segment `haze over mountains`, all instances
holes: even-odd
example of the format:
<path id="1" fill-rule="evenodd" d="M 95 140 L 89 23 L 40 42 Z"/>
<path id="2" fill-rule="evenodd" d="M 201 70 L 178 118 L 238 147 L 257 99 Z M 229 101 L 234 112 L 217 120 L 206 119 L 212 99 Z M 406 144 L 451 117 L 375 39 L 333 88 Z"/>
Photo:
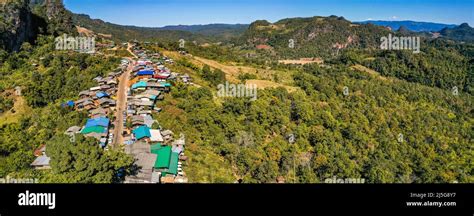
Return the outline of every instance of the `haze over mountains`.
<path id="1" fill-rule="evenodd" d="M 361 23 L 365 24 L 369 23 L 380 26 L 384 26 L 389 27 L 393 30 L 398 30 L 402 26 L 406 28 L 411 31 L 418 32 L 436 32 L 440 31 L 445 28 L 452 28 L 457 27 L 457 25 L 451 24 L 447 24 L 428 22 L 420 22 L 407 20 L 403 21 L 394 21 L 372 20 L 367 20 L 369 21 L 355 22 L 357 23 Z"/>
<path id="2" fill-rule="evenodd" d="M 148 39 L 156 37 L 160 37 L 165 40 L 174 39 L 176 36 L 188 40 L 195 40 L 199 42 L 216 42 L 229 41 L 240 37 L 247 31 L 252 24 L 214 24 L 192 25 L 177 25 L 149 28 L 151 27 L 125 26 L 114 24 L 97 19 L 91 19 L 88 15 L 80 14 L 74 14 L 74 23 L 98 32 L 105 31 L 123 39 L 131 39 L 126 34 L 130 34 L 137 39 Z M 375 21 L 353 22 L 346 20 L 349 23 L 364 25 L 369 23 L 377 26 L 388 27 L 393 31 L 397 31 L 401 27 L 412 32 L 439 32 L 446 37 L 457 40 L 470 40 L 471 36 L 458 36 L 453 34 L 470 35 L 468 28 L 473 29 L 466 24 L 462 30 L 458 31 L 450 31 L 450 35 L 444 34 L 449 31 L 441 31 L 445 29 L 452 29 L 458 27 L 458 25 L 427 22 L 407 21 Z M 274 23 L 279 23 L 285 20 L 293 20 L 295 21 L 315 18 L 309 17 L 307 18 L 289 18 L 280 20 Z M 134 33 L 130 31 L 140 31 Z M 304 25 L 299 27 L 305 28 Z"/>

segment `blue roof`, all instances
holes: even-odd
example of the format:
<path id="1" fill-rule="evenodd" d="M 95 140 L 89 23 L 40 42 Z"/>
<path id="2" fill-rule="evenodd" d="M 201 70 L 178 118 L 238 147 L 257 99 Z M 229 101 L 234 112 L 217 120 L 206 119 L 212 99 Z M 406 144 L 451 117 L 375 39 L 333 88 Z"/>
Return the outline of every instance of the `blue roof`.
<path id="1" fill-rule="evenodd" d="M 75 104 L 74 101 L 70 100 L 71 101 L 67 101 L 67 102 L 60 105 L 63 107 L 74 107 Z"/>
<path id="2" fill-rule="evenodd" d="M 91 127 L 98 126 L 107 127 L 109 126 L 109 122 L 110 122 L 108 118 L 103 117 L 99 117 L 99 118 L 92 119 L 88 119 L 85 127 Z"/>
<path id="3" fill-rule="evenodd" d="M 154 71 L 150 70 L 142 70 L 136 73 L 138 74 L 136 75 L 141 76 L 150 75 L 154 75 Z"/>
<path id="4" fill-rule="evenodd" d="M 108 97 L 109 95 L 107 93 L 103 92 L 97 92 L 96 95 L 98 98 Z"/>
<path id="5" fill-rule="evenodd" d="M 141 126 L 137 128 L 138 129 L 133 130 L 133 134 L 134 133 L 137 140 L 147 137 L 150 138 L 151 136 L 150 129 L 146 126 Z"/>

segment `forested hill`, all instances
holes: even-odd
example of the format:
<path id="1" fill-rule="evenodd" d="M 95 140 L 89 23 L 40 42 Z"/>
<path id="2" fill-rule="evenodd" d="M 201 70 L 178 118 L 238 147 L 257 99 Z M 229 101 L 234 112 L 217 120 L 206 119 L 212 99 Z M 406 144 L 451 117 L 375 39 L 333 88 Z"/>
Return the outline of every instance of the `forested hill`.
<path id="1" fill-rule="evenodd" d="M 116 39 L 124 41 L 136 39 L 139 40 L 145 40 L 152 41 L 156 40 L 168 42 L 175 42 L 180 39 L 183 39 L 188 41 L 207 42 L 214 42 L 227 41 L 238 36 L 244 32 L 248 25 L 215 24 L 205 25 L 195 25 L 185 26 L 185 25 L 158 27 L 149 27 L 127 26 L 115 24 L 98 19 L 92 19 L 90 16 L 82 14 L 73 14 L 73 18 L 74 24 L 91 30 L 98 33 L 111 34 Z"/>
<path id="2" fill-rule="evenodd" d="M 336 54 L 339 50 L 351 47 L 370 48 L 374 48 L 379 47 L 380 37 L 392 33 L 387 28 L 371 25 L 365 25 L 355 24 L 341 17 L 334 16 L 326 17 L 315 16 L 308 18 L 294 18 L 284 19 L 274 23 L 263 20 L 252 23 L 239 42 L 264 50 L 270 50 L 283 57 L 327 57 Z M 290 40 L 294 40 L 294 48 L 289 46 Z"/>
<path id="3" fill-rule="evenodd" d="M 272 23 L 265 20 L 259 20 L 252 23 L 237 43 L 248 47 L 266 51 L 270 54 L 282 58 L 330 57 L 339 54 L 341 50 L 353 48 L 360 49 L 369 49 L 380 48 L 380 37 L 387 37 L 389 34 L 402 36 L 419 36 L 424 40 L 431 40 L 436 38 L 435 32 L 418 32 L 424 31 L 425 27 L 415 28 L 411 25 L 403 26 L 404 23 L 398 23 L 401 27 L 394 29 L 379 24 L 365 23 L 355 23 L 347 20 L 343 17 L 332 16 L 326 17 L 315 16 L 307 18 L 288 18 Z M 438 24 L 435 29 L 439 29 L 441 38 L 451 40 L 463 42 L 472 42 L 474 37 L 474 29 L 467 24 L 463 24 L 457 27 L 449 25 L 444 25 Z M 294 41 L 294 46 L 290 47 L 291 41 Z"/>
<path id="4" fill-rule="evenodd" d="M 207 36 L 214 37 L 220 37 L 223 39 L 229 39 L 237 37 L 241 35 L 246 31 L 249 26 L 248 24 L 209 24 L 205 25 L 176 25 L 161 27 L 160 30 L 175 30 L 186 31 Z"/>
<path id="5" fill-rule="evenodd" d="M 464 23 L 459 26 L 454 28 L 444 28 L 444 29 L 440 31 L 441 35 L 447 38 L 460 41 L 474 42 L 474 28 L 470 27 L 467 23 Z"/>
<path id="6" fill-rule="evenodd" d="M 198 38 L 193 37 L 192 33 L 184 31 L 174 31 L 168 30 L 160 31 L 156 28 L 148 28 L 132 26 L 127 26 L 119 25 L 111 23 L 98 19 L 92 19 L 90 16 L 82 14 L 73 14 L 73 21 L 75 25 L 83 27 L 93 31 L 97 33 L 111 34 L 113 38 L 123 41 L 134 40 L 153 40 L 154 38 L 158 38 L 163 41 L 176 41 L 180 38 L 187 40 L 193 40 Z"/>
<path id="7" fill-rule="evenodd" d="M 452 28 L 457 27 L 457 25 L 451 24 L 434 23 L 430 22 L 420 22 L 407 20 L 405 21 L 392 21 L 372 20 L 368 20 L 370 21 L 357 22 L 355 23 L 366 24 L 370 23 L 372 24 L 380 26 L 384 26 L 389 27 L 393 30 L 397 30 L 403 27 L 411 31 L 420 32 L 438 32 L 443 29 L 446 28 Z"/>

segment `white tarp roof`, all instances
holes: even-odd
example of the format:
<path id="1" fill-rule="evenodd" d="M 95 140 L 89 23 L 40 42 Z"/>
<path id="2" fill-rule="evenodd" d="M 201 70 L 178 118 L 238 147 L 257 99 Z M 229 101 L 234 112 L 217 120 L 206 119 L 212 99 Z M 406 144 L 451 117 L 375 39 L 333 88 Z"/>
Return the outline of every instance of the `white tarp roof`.
<path id="1" fill-rule="evenodd" d="M 163 142 L 164 140 L 161 134 L 160 130 L 150 130 L 151 138 L 149 139 L 153 142 Z"/>

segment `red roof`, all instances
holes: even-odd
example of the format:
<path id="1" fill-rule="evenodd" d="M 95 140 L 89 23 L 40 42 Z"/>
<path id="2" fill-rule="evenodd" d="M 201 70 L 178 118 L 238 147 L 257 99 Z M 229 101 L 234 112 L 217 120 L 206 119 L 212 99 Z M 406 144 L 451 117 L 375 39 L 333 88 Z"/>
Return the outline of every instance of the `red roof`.
<path id="1" fill-rule="evenodd" d="M 45 144 L 41 144 L 34 152 L 34 156 L 38 157 L 43 155 L 43 152 L 45 149 L 44 150 Z"/>
<path id="2" fill-rule="evenodd" d="M 169 76 L 156 75 L 152 78 L 159 79 L 167 79 L 168 77 Z"/>
<path id="3" fill-rule="evenodd" d="M 267 50 L 273 48 L 271 46 L 263 44 L 259 44 L 261 45 L 257 45 L 256 48 L 257 49 L 263 49 Z"/>

